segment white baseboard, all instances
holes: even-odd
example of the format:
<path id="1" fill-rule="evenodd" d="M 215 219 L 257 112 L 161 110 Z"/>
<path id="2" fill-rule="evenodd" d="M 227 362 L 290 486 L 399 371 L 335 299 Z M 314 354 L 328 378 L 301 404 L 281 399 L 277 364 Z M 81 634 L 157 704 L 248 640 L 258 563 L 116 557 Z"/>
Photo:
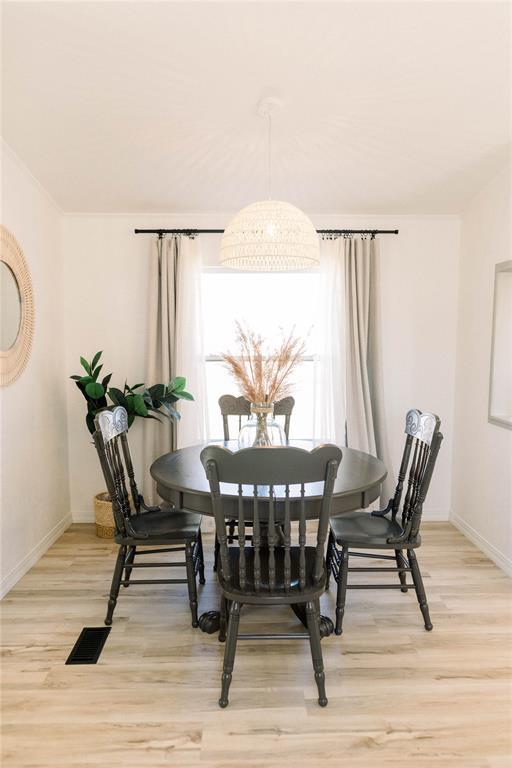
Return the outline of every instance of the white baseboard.
<path id="1" fill-rule="evenodd" d="M 49 548 L 72 523 L 72 518 L 71 514 L 67 514 L 62 520 L 57 523 L 29 553 L 2 579 L 0 589 L 0 599 L 2 599 L 15 585 L 38 561 Z"/>
<path id="2" fill-rule="evenodd" d="M 474 544 L 508 575 L 512 577 L 512 560 L 499 550 L 462 518 L 453 512 L 450 518 L 450 522 L 459 530 Z"/>

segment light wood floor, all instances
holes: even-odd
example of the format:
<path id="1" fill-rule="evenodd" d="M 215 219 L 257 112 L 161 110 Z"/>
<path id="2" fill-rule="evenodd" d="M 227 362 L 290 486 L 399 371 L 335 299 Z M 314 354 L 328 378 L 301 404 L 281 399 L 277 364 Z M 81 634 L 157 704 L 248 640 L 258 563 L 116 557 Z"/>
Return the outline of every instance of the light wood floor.
<path id="1" fill-rule="evenodd" d="M 305 766 L 357 768 L 423 766 L 504 768 L 511 764 L 511 586 L 508 578 L 449 524 L 426 524 L 419 556 L 434 624 L 433 632 L 425 633 L 413 591 L 403 595 L 400 591 L 350 591 L 343 636 L 323 640 L 329 706 L 319 709 L 307 642 L 239 642 L 228 710 L 220 710 L 217 704 L 223 647 L 216 639 L 191 628 L 185 586 L 122 589 L 110 636 L 97 666 L 64 666 L 64 662 L 83 626 L 102 626 L 113 563 L 113 543 L 95 538 L 92 526 L 73 525 L 2 602 L 3 661 L 2 666 L 3 766 L 60 767 L 174 766 L 210 768 Z M 289 611 L 249 609 L 242 616 L 241 632 L 250 626 L 297 626 Z M 216 582 L 209 565 L 206 585 L 200 591 L 200 611 L 217 606 Z M 334 615 L 333 594 L 322 599 L 322 612 Z M 204 543 L 211 552 L 210 534 Z"/>

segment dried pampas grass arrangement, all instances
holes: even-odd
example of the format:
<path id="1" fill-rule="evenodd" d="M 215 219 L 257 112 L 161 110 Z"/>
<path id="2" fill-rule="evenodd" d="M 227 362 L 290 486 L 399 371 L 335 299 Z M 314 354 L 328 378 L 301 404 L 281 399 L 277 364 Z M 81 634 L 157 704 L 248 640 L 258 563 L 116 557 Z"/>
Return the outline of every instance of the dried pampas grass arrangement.
<path id="1" fill-rule="evenodd" d="M 305 345 L 302 340 L 294 336 L 292 331 L 289 335 L 283 335 L 281 342 L 277 347 L 271 348 L 266 345 L 262 337 L 248 328 L 244 329 L 237 321 L 236 326 L 237 332 L 236 339 L 240 350 L 238 355 L 227 353 L 221 356 L 228 370 L 236 382 L 242 395 L 252 403 L 273 403 L 290 394 L 292 386 L 290 381 L 290 377 L 300 363 L 305 351 Z"/>

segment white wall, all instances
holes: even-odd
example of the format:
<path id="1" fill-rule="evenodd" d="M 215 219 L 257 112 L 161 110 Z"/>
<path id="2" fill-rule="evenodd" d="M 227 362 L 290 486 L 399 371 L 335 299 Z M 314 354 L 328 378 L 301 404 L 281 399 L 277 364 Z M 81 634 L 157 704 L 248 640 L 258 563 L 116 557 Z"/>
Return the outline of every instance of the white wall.
<path id="1" fill-rule="evenodd" d="M 453 448 L 453 423 L 459 223 L 457 217 L 313 216 L 317 227 L 400 228 L 399 236 L 381 236 L 382 315 L 385 401 L 388 409 L 387 417 L 394 467 L 399 464 L 402 449 L 405 411 L 411 407 L 434 411 L 441 417 L 445 439 L 426 508 L 426 519 L 448 519 L 451 499 L 451 456 Z M 132 234 L 135 227 L 224 227 L 230 215 L 202 215 L 182 216 L 65 216 L 63 223 L 63 239 L 66 269 L 66 369 L 69 374 L 77 372 L 80 354 L 89 357 L 101 348 L 104 352 L 106 371 L 113 370 L 117 381 L 122 383 L 125 376 L 132 383 L 144 380 L 145 358 L 147 282 L 150 236 Z M 84 423 L 84 402 L 70 381 L 68 391 L 71 508 L 74 520 L 92 520 L 92 498 L 104 485 L 96 456 Z M 130 432 L 135 461 L 140 466 L 141 423 Z M 209 235 L 206 246 L 213 258 L 218 238 Z"/>
<path id="2" fill-rule="evenodd" d="M 147 285 L 150 237 L 132 234 L 134 227 L 224 227 L 230 215 L 206 214 L 182 216 L 62 215 L 56 205 L 4 144 L 2 174 L 3 192 L 2 221 L 20 241 L 32 273 L 36 307 L 36 328 L 33 351 L 23 376 L 11 386 L 0 391 L 2 412 L 2 540 L 1 587 L 3 595 L 70 523 L 70 510 L 75 521 L 93 520 L 92 496 L 105 486 L 84 421 L 84 403 L 68 376 L 79 371 L 79 356 L 104 350 L 105 371 L 112 370 L 118 383 L 144 379 L 147 328 L 146 323 Z M 381 236 L 382 324 L 385 402 L 394 467 L 398 464 L 403 443 L 403 418 L 409 406 L 433 411 L 441 417 L 445 437 L 425 511 L 427 519 L 450 519 L 504 568 L 511 570 L 512 544 L 512 432 L 487 423 L 487 404 L 494 264 L 510 257 L 510 187 L 505 173 L 488 185 L 470 204 L 461 219 L 448 216 L 312 216 L 317 227 L 359 227 L 400 228 L 400 236 Z M 135 461 L 140 465 L 140 423 L 132 432 Z M 218 241 L 213 236 L 204 243 L 214 260 Z"/>
<path id="3" fill-rule="evenodd" d="M 61 212 L 6 145 L 2 145 L 2 222 L 16 237 L 22 248 L 31 272 L 35 305 L 35 330 L 32 352 L 26 368 L 18 380 L 0 391 L 1 423 L 1 591 L 2 597 L 38 559 L 71 522 L 69 497 L 67 427 L 65 388 L 63 292 L 61 238 Z"/>
<path id="4" fill-rule="evenodd" d="M 499 565 L 512 574 L 512 430 L 488 423 L 488 400 L 495 263 L 511 259 L 511 201 L 509 172 L 504 172 L 489 183 L 469 204 L 462 217 L 457 356 L 455 426 L 456 436 L 453 461 L 454 487 L 452 509 L 452 521 Z"/>

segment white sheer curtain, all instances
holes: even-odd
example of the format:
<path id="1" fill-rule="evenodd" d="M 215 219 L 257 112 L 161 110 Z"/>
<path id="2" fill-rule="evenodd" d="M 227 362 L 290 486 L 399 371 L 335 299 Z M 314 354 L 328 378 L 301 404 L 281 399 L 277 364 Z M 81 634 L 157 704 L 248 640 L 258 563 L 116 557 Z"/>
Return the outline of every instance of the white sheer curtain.
<path id="1" fill-rule="evenodd" d="M 182 418 L 177 424 L 166 420 L 161 423 L 150 420 L 145 421 L 143 445 L 144 466 L 148 468 L 156 457 L 172 450 L 206 439 L 207 410 L 205 367 L 202 343 L 202 321 L 201 260 L 199 240 L 172 236 L 153 241 L 150 263 L 148 334 L 148 359 L 146 371 L 146 384 L 151 385 L 157 383 L 167 383 L 177 375 L 184 376 L 187 381 L 187 388 L 194 396 L 194 402 L 180 401 L 177 406 Z M 148 500 L 155 499 L 155 487 L 147 471 L 144 484 L 144 493 Z"/>
<path id="2" fill-rule="evenodd" d="M 334 442 L 338 445 L 345 445 L 346 400 L 345 387 L 345 366 L 345 305 L 344 240 L 339 238 L 335 240 L 320 240 L 320 281 L 319 294 L 321 298 L 318 313 L 316 348 L 317 352 L 314 362 L 314 393 L 313 402 L 314 410 L 313 435 L 316 439 Z"/>

